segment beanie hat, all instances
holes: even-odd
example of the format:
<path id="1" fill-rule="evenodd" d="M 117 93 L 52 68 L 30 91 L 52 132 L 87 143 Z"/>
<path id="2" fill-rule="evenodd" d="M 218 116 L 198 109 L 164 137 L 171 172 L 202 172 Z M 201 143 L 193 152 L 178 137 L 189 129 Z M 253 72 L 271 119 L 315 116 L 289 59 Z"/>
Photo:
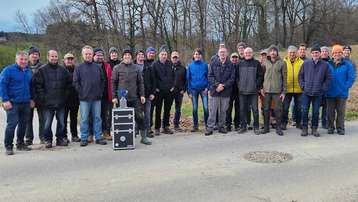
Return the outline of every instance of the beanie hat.
<path id="1" fill-rule="evenodd" d="M 329 51 L 329 48 L 327 46 L 323 46 L 320 48 L 322 52 L 324 49 L 325 51 Z"/>
<path id="2" fill-rule="evenodd" d="M 156 49 L 153 47 L 148 47 L 146 51 L 147 53 L 150 52 L 156 52 Z"/>
<path id="3" fill-rule="evenodd" d="M 132 52 L 130 48 L 124 48 L 123 51 L 123 55 L 127 53 L 131 54 L 132 56 Z"/>
<path id="4" fill-rule="evenodd" d="M 34 53 L 36 53 L 40 54 L 40 52 L 38 48 L 34 46 L 31 46 L 28 52 L 28 55 L 30 55 Z"/>
<path id="5" fill-rule="evenodd" d="M 240 42 L 237 44 L 237 48 L 241 47 L 241 46 L 245 48 L 247 47 L 246 43 L 244 42 Z"/>
<path id="6" fill-rule="evenodd" d="M 139 55 L 137 54 L 141 53 L 145 54 L 144 50 L 140 49 L 136 51 L 136 55 Z"/>
<path id="7" fill-rule="evenodd" d="M 99 52 L 101 52 L 103 54 L 104 53 L 103 49 L 99 48 L 95 48 L 94 50 L 93 48 L 93 54 L 95 55 Z"/>
<path id="8" fill-rule="evenodd" d="M 343 53 L 343 47 L 342 46 L 337 44 L 338 45 L 334 45 L 332 48 L 332 53 L 337 53 L 338 52 Z"/>
<path id="9" fill-rule="evenodd" d="M 118 53 L 118 49 L 115 47 L 111 47 L 109 50 L 109 54 L 112 54 L 110 53 L 114 52 Z"/>
<path id="10" fill-rule="evenodd" d="M 162 45 L 160 48 L 160 49 L 159 53 L 164 52 L 168 52 L 167 47 L 166 45 Z"/>

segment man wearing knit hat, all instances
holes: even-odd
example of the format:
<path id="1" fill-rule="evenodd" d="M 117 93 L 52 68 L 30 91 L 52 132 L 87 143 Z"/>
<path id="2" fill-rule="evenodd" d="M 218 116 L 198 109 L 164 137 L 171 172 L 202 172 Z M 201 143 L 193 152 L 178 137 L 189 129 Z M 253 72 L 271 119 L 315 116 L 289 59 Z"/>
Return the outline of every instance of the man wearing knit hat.
<path id="1" fill-rule="evenodd" d="M 308 136 L 308 117 L 309 109 L 312 102 L 312 120 L 311 124 L 312 132 L 311 134 L 316 137 L 319 137 L 320 135 L 317 130 L 318 126 L 319 112 L 319 107 L 321 103 L 322 97 L 328 89 L 332 80 L 332 76 L 328 66 L 328 63 L 320 59 L 321 50 L 319 46 L 314 46 L 311 50 L 312 59 L 307 59 L 302 65 L 298 76 L 300 86 L 303 91 L 301 100 L 302 104 L 302 131 L 301 136 Z"/>
<path id="2" fill-rule="evenodd" d="M 153 125 L 153 116 L 155 107 L 156 95 L 154 83 L 154 78 L 152 64 L 154 63 L 156 55 L 156 49 L 153 47 L 148 47 L 146 51 L 146 58 L 144 62 L 144 66 L 143 70 L 144 76 L 144 84 L 145 88 L 146 98 L 150 98 L 146 100 L 146 101 L 144 113 L 145 115 L 145 125 L 146 125 L 149 132 L 148 137 L 152 138 L 154 137 L 153 133 L 155 133 L 150 129 Z"/>
<path id="3" fill-rule="evenodd" d="M 264 97 L 264 129 L 260 132 L 263 134 L 269 133 L 270 121 L 270 111 L 271 103 L 274 102 L 275 108 L 276 129 L 276 133 L 281 136 L 283 135 L 281 128 L 281 121 L 283 101 L 285 97 L 287 90 L 287 68 L 283 60 L 278 56 L 279 50 L 275 45 L 271 45 L 268 50 L 269 56 L 268 60 L 264 64 L 266 70 L 265 70 L 263 87 L 260 94 Z"/>
<path id="4" fill-rule="evenodd" d="M 120 89 L 124 89 L 128 91 L 126 99 L 127 99 L 127 106 L 135 109 L 135 120 L 141 136 L 141 144 L 151 145 L 152 143 L 147 139 L 148 131 L 145 127 L 144 123 L 144 119 L 143 104 L 145 104 L 145 100 L 144 85 L 142 74 L 139 69 L 137 65 L 133 63 L 132 58 L 132 53 L 130 48 L 123 49 L 123 60 L 120 64 L 115 66 L 113 72 L 112 79 L 113 91 L 112 89 L 113 97 L 112 103 L 118 104 L 119 97 L 118 92 Z"/>
<path id="5" fill-rule="evenodd" d="M 28 63 L 29 67 L 32 71 L 33 78 L 38 71 L 42 64 L 39 59 L 40 59 L 40 52 L 38 48 L 34 46 L 31 46 L 28 52 L 29 61 Z M 43 133 L 44 123 L 44 119 L 43 112 L 44 110 L 42 106 L 41 107 L 41 103 L 38 99 L 38 95 L 34 94 L 34 99 L 38 116 L 39 128 L 39 135 L 40 143 L 43 144 L 45 143 L 45 139 Z M 28 145 L 32 145 L 33 143 L 34 136 L 33 131 L 33 124 L 34 108 L 32 108 L 27 123 L 25 135 L 25 144 Z M 34 88 L 33 85 L 32 88 Z"/>
<path id="6" fill-rule="evenodd" d="M 348 61 L 343 58 L 343 47 L 339 45 L 335 45 L 332 49 L 332 54 L 333 60 L 329 62 L 329 68 L 332 74 L 332 81 L 326 93 L 327 104 L 328 126 L 328 134 L 333 134 L 336 128 L 338 135 L 345 135 L 345 130 L 344 123 L 346 107 L 346 102 L 349 95 L 349 88 L 351 88 L 355 79 L 355 71 L 352 64 Z"/>
<path id="7" fill-rule="evenodd" d="M 93 60 L 96 64 L 100 66 L 104 75 L 105 81 L 102 100 L 101 101 L 101 108 L 102 130 L 102 134 L 104 139 L 109 141 L 113 139 L 112 138 L 110 134 L 111 127 L 112 107 L 113 109 L 112 100 L 112 70 L 109 64 L 104 61 L 104 51 L 100 48 L 95 48 L 94 51 L 94 55 Z"/>
<path id="8" fill-rule="evenodd" d="M 283 109 L 282 122 L 281 129 L 286 130 L 288 122 L 288 114 L 292 99 L 294 101 L 295 107 L 292 108 L 295 110 L 294 112 L 296 115 L 296 128 L 301 128 L 301 100 L 302 90 L 300 86 L 299 85 L 298 78 L 298 74 L 302 65 L 304 61 L 296 55 L 298 50 L 297 47 L 291 45 L 291 46 L 288 47 L 287 52 L 287 57 L 284 58 L 284 61 L 287 68 L 287 91 L 283 104 Z"/>
<path id="9" fill-rule="evenodd" d="M 175 77 L 171 62 L 168 59 L 168 51 L 166 46 L 161 46 L 159 53 L 159 60 L 155 61 L 152 65 L 153 70 L 154 74 L 155 87 L 157 95 L 156 106 L 155 131 L 155 135 L 160 135 L 161 121 L 161 112 L 163 103 L 164 101 L 164 108 L 163 123 L 162 127 L 163 129 L 163 133 L 168 134 L 173 134 L 173 131 L 169 128 L 170 124 L 169 125 L 170 112 L 173 100 L 174 84 Z"/>
<path id="10" fill-rule="evenodd" d="M 118 49 L 115 47 L 111 47 L 109 50 L 109 58 L 108 62 L 110 65 L 112 71 L 114 67 L 114 66 L 120 63 L 121 62 L 118 56 Z"/>

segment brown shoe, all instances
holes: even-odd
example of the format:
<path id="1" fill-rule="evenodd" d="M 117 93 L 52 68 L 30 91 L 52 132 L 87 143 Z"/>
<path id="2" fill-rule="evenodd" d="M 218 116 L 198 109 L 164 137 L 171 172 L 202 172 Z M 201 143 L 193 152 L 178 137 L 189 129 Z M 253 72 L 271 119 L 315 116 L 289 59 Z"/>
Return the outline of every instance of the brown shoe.
<path id="1" fill-rule="evenodd" d="M 108 132 L 104 132 L 102 136 L 103 138 L 104 139 L 110 141 L 112 141 L 112 137 Z"/>

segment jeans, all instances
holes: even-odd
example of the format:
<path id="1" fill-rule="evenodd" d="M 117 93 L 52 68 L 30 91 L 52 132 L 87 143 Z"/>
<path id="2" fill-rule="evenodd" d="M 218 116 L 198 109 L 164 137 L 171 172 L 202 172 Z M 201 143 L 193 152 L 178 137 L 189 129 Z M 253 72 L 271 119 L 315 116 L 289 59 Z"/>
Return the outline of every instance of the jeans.
<path id="1" fill-rule="evenodd" d="M 253 112 L 254 120 L 252 121 L 254 121 L 253 125 L 255 129 L 259 129 L 259 120 L 258 101 L 258 95 L 256 94 L 246 95 L 240 94 L 240 112 L 241 128 L 247 128 L 248 121 L 247 123 L 248 118 L 247 114 L 251 111 Z"/>
<path id="2" fill-rule="evenodd" d="M 77 125 L 78 121 L 77 119 L 78 117 L 79 105 L 73 105 L 71 106 L 66 106 L 65 109 L 65 123 L 64 121 L 65 127 L 65 136 L 67 139 L 67 121 L 69 115 L 70 117 L 70 127 L 71 135 L 72 137 L 76 137 L 78 136 Z"/>
<path id="3" fill-rule="evenodd" d="M 53 137 L 52 129 L 51 129 L 54 116 L 56 116 L 57 123 L 56 132 L 56 139 L 58 140 L 62 140 L 65 136 L 65 107 L 60 107 L 62 108 L 45 108 L 43 113 L 45 121 L 43 135 L 44 133 L 45 140 L 49 142 L 52 142 Z"/>
<path id="4" fill-rule="evenodd" d="M 229 105 L 226 118 L 226 126 L 229 128 L 231 128 L 232 122 L 232 111 L 234 108 L 234 126 L 235 128 L 239 128 L 240 124 L 240 110 L 239 95 L 234 95 L 230 98 Z"/>
<path id="5" fill-rule="evenodd" d="M 202 90 L 192 90 L 191 95 L 192 95 L 193 115 L 194 128 L 198 128 L 199 127 L 198 120 L 198 103 L 199 95 L 201 98 L 203 107 L 204 115 L 204 122 L 206 127 L 207 125 L 209 115 L 208 102 L 208 91 Z"/>
<path id="6" fill-rule="evenodd" d="M 5 148 L 10 149 L 14 148 L 13 147 L 13 142 L 15 130 L 16 126 L 17 128 L 17 145 L 23 145 L 24 143 L 24 139 L 27 122 L 28 118 L 30 115 L 31 111 L 29 103 L 12 103 L 12 108 L 8 110 L 6 110 L 7 119 L 7 123 L 5 131 L 5 135 L 4 142 Z"/>
<path id="7" fill-rule="evenodd" d="M 291 105 L 291 101 L 294 101 L 294 107 L 292 107 L 293 110 L 297 110 L 292 112 L 294 115 L 295 113 L 295 119 L 296 123 L 301 123 L 301 95 L 303 94 L 299 93 L 289 93 L 285 95 L 285 98 L 283 104 L 282 125 L 283 124 L 288 124 L 288 118 L 289 110 Z"/>
<path id="8" fill-rule="evenodd" d="M 327 106 L 328 127 L 328 129 L 335 129 L 334 122 L 336 122 L 336 127 L 337 131 L 343 131 L 345 130 L 344 123 L 346 107 L 346 103 L 347 99 L 343 98 L 326 98 Z"/>
<path id="9" fill-rule="evenodd" d="M 26 142 L 32 143 L 34 138 L 33 127 L 33 121 L 34 113 L 34 109 L 31 109 L 29 114 L 26 126 L 25 136 Z M 43 132 L 44 130 L 44 123 L 45 121 L 43 113 L 44 109 L 43 107 L 37 107 L 36 110 L 38 115 L 39 129 L 39 137 L 40 141 L 44 141 L 45 140 Z"/>
<path id="10" fill-rule="evenodd" d="M 319 128 L 318 127 L 319 115 L 319 110 L 321 102 L 322 96 L 309 96 L 303 93 L 302 96 L 301 100 L 302 104 L 302 126 L 303 128 L 307 128 L 308 126 L 308 115 L 310 107 L 311 102 L 312 104 L 312 120 L 311 127 L 315 129 Z"/>
<path id="11" fill-rule="evenodd" d="M 89 119 L 91 116 L 93 122 L 92 126 L 93 130 L 96 140 L 100 140 L 101 138 L 102 129 L 101 108 L 101 101 L 99 100 L 97 101 L 80 101 L 80 136 L 82 141 L 83 141 L 87 140 L 89 133 Z"/>
<path id="12" fill-rule="evenodd" d="M 175 127 L 179 127 L 181 114 L 181 109 L 183 98 L 183 94 L 182 94 L 179 92 L 174 94 L 175 111 L 174 121 L 174 125 Z"/>
<path id="13" fill-rule="evenodd" d="M 150 99 L 149 101 L 149 98 L 146 98 L 146 101 L 144 105 L 144 125 L 145 129 L 150 130 L 151 126 L 151 107 L 152 103 Z"/>
<path id="14" fill-rule="evenodd" d="M 155 129 L 160 129 L 161 125 L 161 115 L 163 103 L 164 101 L 164 111 L 162 123 L 162 127 L 165 128 L 170 126 L 169 122 L 170 116 L 170 112 L 173 100 L 173 96 L 171 92 L 159 92 L 158 95 L 156 102 L 156 107 L 155 105 L 156 110 L 155 125 Z"/>
<path id="15" fill-rule="evenodd" d="M 218 113 L 218 123 L 217 121 L 218 127 L 219 129 L 223 128 L 226 120 L 226 114 L 228 107 L 230 99 L 230 97 L 210 97 L 210 109 L 208 121 L 208 130 L 213 130 L 216 124 L 216 118 Z"/>

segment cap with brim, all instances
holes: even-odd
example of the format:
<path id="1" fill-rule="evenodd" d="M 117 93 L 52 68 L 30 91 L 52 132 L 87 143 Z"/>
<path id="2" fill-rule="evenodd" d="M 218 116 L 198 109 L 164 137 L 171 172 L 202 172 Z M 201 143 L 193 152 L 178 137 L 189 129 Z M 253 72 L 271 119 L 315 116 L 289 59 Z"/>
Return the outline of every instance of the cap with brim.
<path id="1" fill-rule="evenodd" d="M 233 57 L 239 57 L 238 53 L 234 52 L 235 53 L 232 53 L 230 57 L 232 58 Z"/>
<path id="2" fill-rule="evenodd" d="M 70 53 L 66 53 L 68 54 L 65 54 L 64 59 L 73 58 L 74 58 L 74 55 Z"/>
<path id="3" fill-rule="evenodd" d="M 171 56 L 172 58 L 175 57 L 179 57 L 179 56 L 178 52 L 172 52 Z"/>
<path id="4" fill-rule="evenodd" d="M 267 56 L 267 50 L 265 49 L 260 51 L 260 55 L 266 54 Z"/>

